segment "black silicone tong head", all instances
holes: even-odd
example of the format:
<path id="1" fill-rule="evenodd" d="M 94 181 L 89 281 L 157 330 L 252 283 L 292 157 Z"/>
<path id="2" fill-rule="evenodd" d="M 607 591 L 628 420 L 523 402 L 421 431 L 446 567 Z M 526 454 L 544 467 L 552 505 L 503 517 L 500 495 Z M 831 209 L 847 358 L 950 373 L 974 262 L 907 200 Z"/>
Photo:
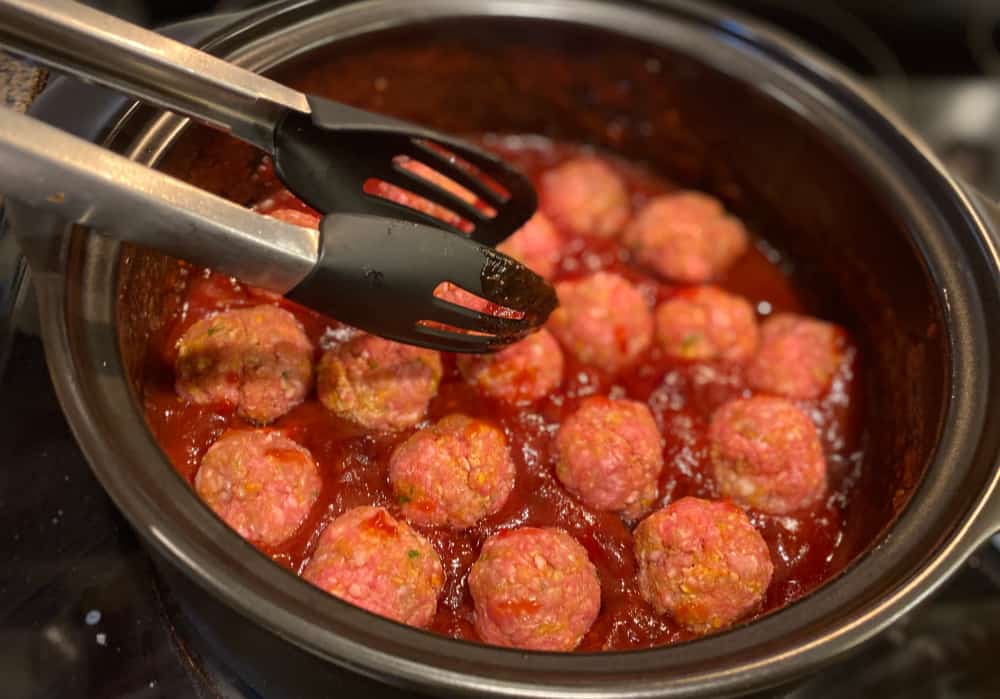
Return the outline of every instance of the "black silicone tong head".
<path id="1" fill-rule="evenodd" d="M 294 193 L 319 212 L 355 213 L 400 218 L 462 233 L 483 244 L 495 246 L 526 222 L 537 208 L 537 198 L 529 180 L 501 160 L 462 141 L 417 126 L 309 95 L 310 114 L 288 111 L 275 132 L 274 158 L 276 173 Z M 378 181 L 418 196 L 454 214 L 469 224 L 463 227 L 371 193 L 370 183 Z M 475 197 L 476 203 L 443 187 L 406 166 L 415 161 L 445 177 Z"/>
<path id="2" fill-rule="evenodd" d="M 523 338 L 543 324 L 557 303 L 553 287 L 526 267 L 492 248 L 531 218 L 538 204 L 532 185 L 521 174 L 498 159 L 457 140 L 398 121 L 310 96 L 311 114 L 289 111 L 275 130 L 274 169 L 288 188 L 316 210 L 327 214 L 320 225 L 320 258 L 312 274 L 287 296 L 345 322 L 395 340 L 441 350 L 470 353 L 489 352 Z M 372 193 L 365 186 L 373 180 L 411 193 L 452 212 L 471 225 L 468 229 Z M 466 198 L 411 169 L 415 160 L 466 190 Z M 469 299 L 466 306 L 445 299 L 447 282 L 485 300 Z"/>
<path id="3" fill-rule="evenodd" d="M 322 242 L 320 259 L 312 274 L 287 296 L 293 300 L 326 313 L 350 325 L 369 328 L 386 338 L 439 350 L 470 353 L 488 352 L 521 339 L 541 325 L 556 305 L 553 289 L 543 278 L 494 249 L 435 227 L 378 216 L 351 214 L 329 214 L 322 220 L 320 229 Z M 441 298 L 445 282 L 504 308 L 496 313 L 485 312 Z M 332 290 L 350 290 L 339 294 Z"/>

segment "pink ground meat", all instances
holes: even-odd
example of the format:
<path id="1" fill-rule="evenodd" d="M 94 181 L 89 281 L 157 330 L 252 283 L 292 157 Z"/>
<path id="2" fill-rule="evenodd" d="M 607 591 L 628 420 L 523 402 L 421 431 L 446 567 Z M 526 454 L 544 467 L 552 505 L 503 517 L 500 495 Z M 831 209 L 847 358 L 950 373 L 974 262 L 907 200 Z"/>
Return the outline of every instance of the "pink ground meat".
<path id="1" fill-rule="evenodd" d="M 321 535 L 315 551 L 302 573 L 302 577 L 327 592 L 376 614 L 416 627 L 426 626 L 433 619 L 444 580 L 443 570 L 439 557 L 430 544 L 403 522 L 397 520 L 381 507 L 360 506 L 344 513 L 329 524 Z"/>
<path id="2" fill-rule="evenodd" d="M 584 400 L 578 409 L 564 421 L 559 430 L 556 441 L 558 452 L 556 474 L 563 485 L 586 504 L 600 510 L 620 512 L 633 519 L 647 511 L 658 495 L 658 478 L 663 467 L 662 441 L 654 419 L 646 404 L 628 400 L 611 400 L 604 397 L 591 397 Z"/>
<path id="3" fill-rule="evenodd" d="M 440 355 L 434 351 L 402 344 L 365 334 L 337 346 L 324 353 L 317 368 L 317 392 L 323 405 L 338 416 L 370 429 L 394 431 L 413 426 L 424 417 L 429 403 L 437 391 L 442 373 Z"/>
<path id="4" fill-rule="evenodd" d="M 747 379 L 750 386 L 756 390 L 795 399 L 816 399 L 827 391 L 840 363 L 842 334 L 835 325 L 809 317 L 781 312 L 762 322 L 760 346 L 748 368 Z"/>
<path id="5" fill-rule="evenodd" d="M 653 270 L 668 280 L 684 283 L 702 283 L 721 276 L 748 248 L 748 236 L 742 222 L 727 214 L 717 199 L 699 192 L 682 191 L 655 197 L 642 209 L 625 231 L 624 241 L 640 264 Z"/>
<path id="6" fill-rule="evenodd" d="M 548 330 L 543 329 L 493 355 L 460 355 L 457 360 L 457 365 L 465 379 L 479 388 L 484 394 L 512 404 L 521 404 L 534 401 L 547 395 L 562 383 L 564 362 L 561 348 Z"/>
<path id="7" fill-rule="evenodd" d="M 543 277 L 550 278 L 554 275 L 560 258 L 562 243 L 561 238 L 547 217 L 539 211 L 523 226 L 497 247 L 499 251 L 519 261 Z"/>
<path id="8" fill-rule="evenodd" d="M 607 163 L 596 157 L 586 156 L 571 159 L 542 175 L 539 188 L 540 207 L 555 224 L 574 234 L 606 238 L 616 236 L 625 224 L 630 214 L 630 199 L 623 180 Z"/>
<path id="9" fill-rule="evenodd" d="M 503 432 L 491 423 L 457 414 L 447 416 L 431 427 L 418 431 L 397 447 L 391 456 L 389 476 L 393 491 L 405 517 L 412 522 L 428 525 L 443 525 L 458 529 L 466 528 L 500 509 L 512 491 L 515 480 L 515 467 Z"/>
<path id="10" fill-rule="evenodd" d="M 720 407 L 712 417 L 709 429 L 710 453 L 715 479 L 722 495 L 744 505 L 769 514 L 781 515 L 815 505 L 826 492 L 827 479 L 825 458 L 815 426 L 805 412 L 786 399 L 766 396 L 757 396 L 749 399 L 734 400 Z"/>
<path id="11" fill-rule="evenodd" d="M 469 573 L 468 582 L 475 609 L 475 628 L 483 641 L 490 644 L 534 650 L 571 651 L 577 646 L 596 618 L 601 604 L 601 590 L 596 570 L 583 547 L 565 531 L 555 528 L 523 527 L 515 530 L 502 532 L 487 539 Z"/>
<path id="12" fill-rule="evenodd" d="M 213 314 L 194 323 L 178 341 L 178 355 L 175 367 L 177 392 L 186 399 L 201 404 L 221 404 L 235 407 L 239 415 L 257 424 L 266 424 L 283 415 L 302 402 L 311 386 L 313 371 L 313 347 L 299 322 L 289 313 L 275 306 L 264 305 Z"/>
<path id="13" fill-rule="evenodd" d="M 657 338 L 664 351 L 675 358 L 693 360 L 720 360 L 741 362 L 749 359 L 757 349 L 758 329 L 753 307 L 743 298 L 726 292 L 714 286 L 702 286 L 683 290 L 659 306 L 655 312 Z"/>
<path id="14" fill-rule="evenodd" d="M 317 466 L 308 450 L 278 432 L 263 430 L 229 430 L 211 446 L 204 455 L 194 481 L 196 491 L 203 501 L 233 529 L 250 542 L 267 546 L 277 546 L 293 535 L 305 519 L 320 493 L 322 484 Z"/>
<path id="15" fill-rule="evenodd" d="M 651 344 L 653 333 L 653 316 L 640 292 L 627 280 L 615 273 L 599 272 L 577 280 L 559 283 L 556 287 L 560 305 L 551 315 L 547 327 L 566 349 L 580 361 L 608 371 L 617 371 L 632 363 Z"/>
<path id="16" fill-rule="evenodd" d="M 767 545 L 742 510 L 730 503 L 685 497 L 654 513 L 640 523 L 635 532 L 634 545 L 639 568 L 638 582 L 642 596 L 659 614 L 666 614 L 693 631 L 705 633 L 725 628 L 759 607 L 772 577 L 773 567 Z"/>

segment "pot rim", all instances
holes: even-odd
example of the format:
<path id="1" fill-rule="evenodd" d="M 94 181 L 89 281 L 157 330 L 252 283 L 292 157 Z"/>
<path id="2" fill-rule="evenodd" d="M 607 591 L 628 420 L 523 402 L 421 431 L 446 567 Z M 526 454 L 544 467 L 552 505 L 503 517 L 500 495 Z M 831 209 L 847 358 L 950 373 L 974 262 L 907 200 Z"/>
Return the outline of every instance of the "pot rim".
<path id="1" fill-rule="evenodd" d="M 987 511 L 998 480 L 996 469 L 948 533 L 934 532 L 931 513 L 959 486 L 947 479 L 975 462 L 996 464 L 997 440 L 966 438 L 1000 422 L 983 397 L 982 376 L 973 372 L 978 357 L 995 357 L 1000 343 L 985 323 L 984 303 L 1000 309 L 995 286 L 989 299 L 982 282 L 999 267 L 997 251 L 970 200 L 923 144 L 849 77 L 796 43 L 745 19 L 684 0 L 646 1 L 631 9 L 593 0 L 426 0 L 409 4 L 405 12 L 390 0 L 349 3 L 300 0 L 270 6 L 221 33 L 208 47 L 246 63 L 265 62 L 267 32 L 285 33 L 337 15 L 344 26 L 379 30 L 413 19 L 484 16 L 532 17 L 621 31 L 624 25 L 646 41 L 700 41 L 703 51 L 726 42 L 728 55 L 746 59 L 736 69 L 759 73 L 759 88 L 814 118 L 823 116 L 842 146 L 863 161 L 898 207 L 906 211 L 939 294 L 950 343 L 951 366 L 947 410 L 937 450 L 923 480 L 897 521 L 876 545 L 839 575 L 788 608 L 720 634 L 679 645 L 639 651 L 580 654 L 555 654 L 502 649 L 451 640 L 375 617 L 316 589 L 258 555 L 196 499 L 159 450 L 124 377 L 114 320 L 118 244 L 99 238 L 62 236 L 61 243 L 30 254 L 40 292 L 45 346 L 54 383 L 75 434 L 99 479 L 144 539 L 228 605 L 305 650 L 362 673 L 429 689 L 535 697 L 672 696 L 740 691 L 772 685 L 791 673 L 813 668 L 872 636 L 932 591 L 1000 522 L 999 513 Z M 96 263 L 86 281 L 105 293 L 67 288 L 63 271 L 82 252 Z M 131 155 L 147 157 L 155 135 L 179 133 L 182 122 L 168 116 L 131 147 Z M 888 570 L 907 571 L 879 594 L 871 591 Z M 44 229 L 37 216 L 12 206 L 14 221 L 36 218 L 32 231 Z M 101 359 L 96 376 L 86 376 L 80 357 Z M 131 471 L 148 475 L 156 490 L 123 475 Z M 106 412 L 124 400 L 134 409 L 123 416 Z M 921 200 L 920 190 L 936 191 L 939 207 Z M 937 544 L 933 551 L 914 554 L 924 540 Z M 965 240 L 949 232 L 965 228 Z M 103 435 L 118 434 L 114 445 Z M 858 600 L 858 587 L 869 593 Z"/>

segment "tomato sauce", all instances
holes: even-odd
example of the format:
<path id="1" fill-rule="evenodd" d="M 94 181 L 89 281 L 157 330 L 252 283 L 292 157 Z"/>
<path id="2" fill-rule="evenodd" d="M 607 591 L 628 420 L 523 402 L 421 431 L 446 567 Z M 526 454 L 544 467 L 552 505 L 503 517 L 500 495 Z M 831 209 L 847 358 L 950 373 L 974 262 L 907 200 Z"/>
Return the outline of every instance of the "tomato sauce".
<path id="1" fill-rule="evenodd" d="M 504 429 L 518 470 L 514 492 L 500 511 L 461 533 L 434 527 L 415 527 L 433 544 L 444 565 L 446 583 L 431 630 L 456 638 L 476 641 L 466 577 L 486 536 L 523 525 L 563 527 L 584 545 L 600 574 L 603 608 L 579 650 L 643 648 L 683 641 L 693 635 L 653 610 L 639 597 L 631 530 L 635 523 L 586 507 L 563 489 L 554 475 L 554 437 L 560 423 L 586 395 L 601 394 L 647 402 L 664 436 L 664 465 L 657 508 L 685 495 L 718 498 L 708 458 L 706 431 L 712 410 L 731 398 L 749 395 L 740 366 L 718 363 L 690 363 L 667 358 L 654 345 L 632 367 L 614 376 L 577 363 L 568 354 L 562 388 L 531 406 L 516 408 L 483 397 L 457 373 L 454 356 L 444 355 L 444 377 L 423 426 L 454 411 L 492 420 Z M 151 429 L 180 475 L 191 483 L 203 453 L 228 427 L 251 427 L 229 409 L 188 404 L 174 393 L 172 368 L 178 339 L 195 321 L 217 310 L 276 302 L 300 319 L 319 353 L 345 339 L 350 331 L 336 322 L 273 295 L 206 270 L 182 266 L 171 286 L 184 290 L 167 299 L 164 322 L 152 342 L 145 389 L 146 416 Z M 858 353 L 847 337 L 842 364 L 828 393 L 819 400 L 799 402 L 818 425 L 828 462 L 830 487 L 827 499 L 810 511 L 788 516 L 750 515 L 769 547 L 776 571 L 759 615 L 780 608 L 815 588 L 834 573 L 834 554 L 842 540 L 845 510 L 861 468 L 862 442 Z M 400 517 L 388 483 L 388 456 L 413 430 L 392 434 L 373 434 L 337 418 L 321 406 L 313 393 L 305 402 L 272 425 L 310 450 L 319 465 L 324 485 L 317 503 L 298 533 L 281 547 L 261 549 L 278 564 L 300 573 L 327 522 L 355 505 L 382 505 Z M 760 239 L 718 284 L 749 299 L 761 318 L 779 311 L 810 312 L 784 270 L 785 260 Z M 629 264 L 628 254 L 617 241 L 576 237 L 561 231 L 566 241 L 556 280 L 569 279 L 600 270 L 616 271 L 636 284 L 651 306 L 671 296 L 677 288 Z M 541 172 L 580 152 L 581 148 L 533 137 L 491 136 L 482 141 L 536 180 Z M 312 211 L 284 189 L 265 160 L 252 177 L 260 212 L 285 208 Z M 671 183 L 639 167 L 608 158 L 628 183 L 634 211 L 651 197 L 675 188 Z"/>

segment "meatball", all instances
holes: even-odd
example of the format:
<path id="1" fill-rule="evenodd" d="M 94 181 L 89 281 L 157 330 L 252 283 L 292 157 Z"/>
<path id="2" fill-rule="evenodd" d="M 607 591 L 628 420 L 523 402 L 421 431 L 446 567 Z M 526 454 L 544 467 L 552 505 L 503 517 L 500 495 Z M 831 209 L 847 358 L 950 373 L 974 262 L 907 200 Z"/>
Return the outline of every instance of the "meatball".
<path id="1" fill-rule="evenodd" d="M 643 403 L 627 400 L 612 400 L 602 397 L 591 397 L 584 400 L 576 412 L 566 419 L 560 427 L 556 440 L 558 455 L 556 475 L 568 490 L 594 509 L 621 512 L 632 519 L 647 511 L 657 496 L 659 475 L 663 467 L 662 445 L 659 431 L 650 410 Z"/>
<path id="2" fill-rule="evenodd" d="M 467 528 L 486 516 L 498 512 L 514 488 L 515 468 L 503 431 L 489 423 L 459 414 L 448 415 L 431 427 L 418 431 L 397 447 L 391 456 L 389 476 L 394 493 L 405 517 L 412 522 L 428 525 L 445 525 L 457 529 Z"/>
<path id="3" fill-rule="evenodd" d="M 223 404 L 236 407 L 238 415 L 258 424 L 266 424 L 285 414 L 304 400 L 312 381 L 313 347 L 299 322 L 289 312 L 274 306 L 265 305 L 213 314 L 193 324 L 178 341 L 178 355 L 176 363 L 176 390 L 182 397 L 199 404 Z"/>
<path id="4" fill-rule="evenodd" d="M 653 198 L 625 230 L 624 240 L 638 262 L 668 279 L 683 283 L 701 283 L 720 276 L 748 249 L 748 236 L 741 222 L 725 212 L 718 200 L 705 194 L 691 191 L 683 191 Z"/>
<path id="5" fill-rule="evenodd" d="M 443 587 L 444 575 L 440 559 L 431 545 L 405 523 L 397 520 L 381 507 L 360 506 L 348 511 L 332 521 L 322 533 L 312 557 L 302 572 L 302 577 L 325 591 L 371 612 L 412 626 L 423 627 L 430 623 L 436 612 L 438 598 Z"/>
<path id="6" fill-rule="evenodd" d="M 552 335 L 547 330 L 543 329 L 493 355 L 463 355 L 458 357 L 457 365 L 463 376 L 487 395 L 514 404 L 531 402 L 547 395 L 558 387 L 562 381 L 564 364 L 562 351 Z"/>
<path id="7" fill-rule="evenodd" d="M 541 208 L 556 224 L 575 234 L 605 238 L 616 236 L 625 224 L 630 214 L 630 199 L 623 180 L 606 162 L 592 155 L 574 158 L 543 174 L 540 181 L 539 194 Z"/>
<path id="8" fill-rule="evenodd" d="M 424 417 L 429 403 L 437 391 L 442 374 L 440 355 L 435 351 L 402 344 L 365 334 L 328 350 L 321 358 L 317 371 L 317 391 L 322 405 L 335 414 L 369 429 L 396 431 L 413 426 Z"/>
<path id="9" fill-rule="evenodd" d="M 657 336 L 661 347 L 669 356 L 690 360 L 723 360 L 741 362 L 749 359 L 757 348 L 758 330 L 753 308 L 745 299 L 725 292 L 713 285 L 684 290 L 659 306 L 655 313 Z"/>
<path id="10" fill-rule="evenodd" d="M 716 411 L 709 426 L 710 456 L 715 479 L 722 494 L 738 503 L 769 514 L 781 515 L 814 505 L 825 493 L 827 480 L 825 459 L 817 430 L 807 414 L 788 400 L 765 395 L 728 402 Z"/>
<path id="11" fill-rule="evenodd" d="M 537 212 L 528 222 L 497 247 L 499 251 L 512 257 L 547 279 L 554 275 L 560 256 L 562 240 L 549 220 L 543 213 Z"/>
<path id="12" fill-rule="evenodd" d="M 685 497 L 656 512 L 641 522 L 635 531 L 634 546 L 639 568 L 638 581 L 641 595 L 659 614 L 667 614 L 692 631 L 704 633 L 724 628 L 760 606 L 772 576 L 773 566 L 766 543 L 742 510 L 729 502 L 716 502 L 690 497 Z"/>
<path id="13" fill-rule="evenodd" d="M 780 313 L 768 318 L 761 325 L 759 350 L 748 367 L 747 378 L 749 385 L 756 390 L 796 399 L 806 400 L 818 398 L 828 389 L 840 362 L 840 351 L 841 335 L 836 326 L 816 319 L 789 313 Z"/>
<path id="14" fill-rule="evenodd" d="M 628 365 L 650 346 L 653 333 L 653 316 L 640 292 L 625 279 L 615 273 L 599 272 L 579 280 L 558 283 L 556 288 L 560 305 L 550 316 L 548 327 L 565 348 L 580 361 L 608 371 L 616 371 Z"/>
<path id="15" fill-rule="evenodd" d="M 589 559 L 586 550 L 565 531 L 555 528 L 524 527 L 516 530 L 502 532 L 487 539 L 468 576 L 469 587 L 474 604 L 475 627 L 481 639 L 490 644 L 534 650 L 571 651 L 577 646 L 596 618 L 601 605 L 601 591 L 596 569 Z"/>
<path id="16" fill-rule="evenodd" d="M 229 430 L 205 452 L 194 481 L 195 490 L 204 502 L 233 529 L 250 542 L 267 546 L 277 546 L 293 535 L 305 519 L 318 496 L 321 488 L 321 481 L 317 466 L 308 450 L 278 432 L 262 430 Z"/>

